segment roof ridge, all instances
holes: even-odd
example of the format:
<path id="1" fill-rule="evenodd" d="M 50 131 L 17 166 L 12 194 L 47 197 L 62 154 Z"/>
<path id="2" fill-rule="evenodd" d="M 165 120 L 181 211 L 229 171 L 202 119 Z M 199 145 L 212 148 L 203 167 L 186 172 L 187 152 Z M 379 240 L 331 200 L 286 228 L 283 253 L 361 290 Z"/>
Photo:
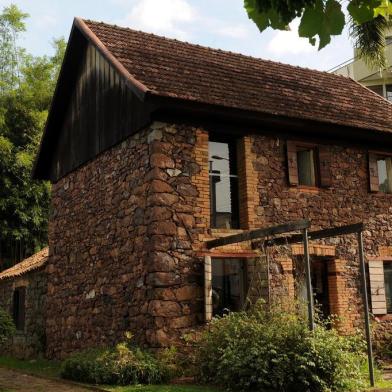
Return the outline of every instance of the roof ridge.
<path id="1" fill-rule="evenodd" d="M 177 42 L 182 44 L 191 45 L 191 46 L 209 50 L 215 52 L 232 55 L 245 58 L 254 61 L 262 62 L 272 64 L 278 64 L 290 68 L 302 70 L 306 70 L 317 73 L 330 76 L 337 79 L 346 78 L 345 76 L 311 68 L 297 65 L 290 64 L 282 62 L 249 55 L 237 52 L 212 47 L 174 38 L 166 37 L 166 36 L 140 30 L 134 29 L 128 26 L 120 26 L 116 24 L 112 24 L 101 21 L 97 21 L 89 19 L 79 18 L 83 21 L 89 23 L 97 24 L 113 28 L 113 27 L 121 30 L 125 30 L 150 36 L 165 40 L 171 42 Z"/>

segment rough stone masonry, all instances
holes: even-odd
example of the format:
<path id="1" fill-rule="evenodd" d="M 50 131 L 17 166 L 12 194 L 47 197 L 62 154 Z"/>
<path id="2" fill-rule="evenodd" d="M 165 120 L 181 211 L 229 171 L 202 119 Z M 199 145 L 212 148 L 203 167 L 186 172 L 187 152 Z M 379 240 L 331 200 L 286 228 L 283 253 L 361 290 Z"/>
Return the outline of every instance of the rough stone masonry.
<path id="1" fill-rule="evenodd" d="M 208 131 L 187 125 L 156 123 L 101 154 L 91 161 L 53 184 L 49 237 L 50 256 L 47 268 L 48 280 L 46 332 L 48 356 L 59 358 L 81 348 L 113 343 L 123 338 L 124 332 L 131 331 L 139 344 L 154 347 L 164 347 L 177 343 L 184 331 L 202 324 L 204 319 L 203 278 L 203 241 L 226 233 L 209 228 Z M 310 190 L 287 186 L 285 140 L 258 135 L 248 135 L 238 139 L 241 211 L 241 229 L 252 229 L 304 218 L 311 219 L 313 229 L 364 221 L 366 225 L 365 248 L 368 256 L 378 256 L 378 247 L 389 245 L 392 236 L 391 195 L 368 193 L 366 150 L 333 145 L 328 147 L 332 155 L 332 186 L 327 189 Z M 312 256 L 328 255 L 334 263 L 329 276 L 336 299 L 335 309 L 347 318 L 340 326 L 347 331 L 361 324 L 361 307 L 355 237 L 345 237 L 312 245 Z M 301 256 L 301 247 L 295 247 L 284 257 L 275 255 L 272 266 L 273 281 L 288 286 L 288 294 L 293 292 L 294 256 Z M 251 250 L 249 243 L 221 249 L 215 252 Z"/>

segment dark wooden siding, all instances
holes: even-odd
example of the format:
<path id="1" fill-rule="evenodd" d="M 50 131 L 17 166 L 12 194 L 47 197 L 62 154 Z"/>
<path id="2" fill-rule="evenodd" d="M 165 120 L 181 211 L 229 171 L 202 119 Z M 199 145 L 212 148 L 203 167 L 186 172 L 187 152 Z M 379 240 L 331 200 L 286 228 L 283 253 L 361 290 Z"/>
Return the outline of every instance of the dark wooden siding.
<path id="1" fill-rule="evenodd" d="M 127 86 L 122 78 L 96 48 L 90 44 L 86 44 L 79 62 L 79 67 L 72 81 L 73 86 L 61 124 L 51 167 L 50 180 L 56 181 L 82 164 L 92 159 L 98 154 L 121 141 L 148 123 L 150 111 Z"/>

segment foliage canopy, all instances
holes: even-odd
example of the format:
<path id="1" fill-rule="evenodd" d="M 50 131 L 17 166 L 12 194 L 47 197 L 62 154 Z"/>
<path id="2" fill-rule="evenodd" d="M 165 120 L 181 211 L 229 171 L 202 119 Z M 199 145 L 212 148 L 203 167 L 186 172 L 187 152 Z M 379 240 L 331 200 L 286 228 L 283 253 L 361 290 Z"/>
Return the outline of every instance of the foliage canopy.
<path id="1" fill-rule="evenodd" d="M 13 5 L 4 8 L 0 16 L 0 261 L 11 264 L 42 248 L 47 243 L 47 226 L 50 188 L 48 183 L 31 179 L 32 166 L 36 155 L 65 49 L 65 43 L 63 39 L 54 40 L 53 44 L 55 53 L 52 57 L 45 56 L 37 57 L 31 55 L 17 45 L 19 34 L 26 30 L 25 19 L 29 16 Z"/>
<path id="2" fill-rule="evenodd" d="M 298 31 L 299 36 L 307 38 L 313 46 L 318 40 L 318 48 L 321 49 L 329 44 L 333 35 L 340 35 L 347 24 L 350 28 L 351 35 L 354 40 L 354 44 L 359 50 L 359 55 L 373 65 L 385 67 L 385 57 L 383 51 L 385 44 L 384 35 L 385 29 L 391 26 L 390 20 L 392 13 L 392 2 L 388 0 L 351 0 L 344 2 L 333 0 L 244 0 L 244 5 L 249 17 L 258 27 L 261 32 L 270 27 L 274 29 L 285 30 L 289 29 L 289 24 L 296 18 L 300 19 Z"/>

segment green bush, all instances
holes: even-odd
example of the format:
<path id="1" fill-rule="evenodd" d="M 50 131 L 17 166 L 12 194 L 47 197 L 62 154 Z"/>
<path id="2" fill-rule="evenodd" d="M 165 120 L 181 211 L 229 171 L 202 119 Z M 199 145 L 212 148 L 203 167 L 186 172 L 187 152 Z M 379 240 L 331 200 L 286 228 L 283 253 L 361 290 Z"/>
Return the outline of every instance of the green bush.
<path id="1" fill-rule="evenodd" d="M 221 385 L 229 390 L 246 391 L 266 391 L 299 392 L 312 391 L 317 392 L 354 390 L 364 386 L 366 381 L 361 369 L 366 360 L 362 339 L 339 336 L 336 331 L 319 324 L 313 333 L 308 330 L 306 321 L 293 313 L 274 310 L 269 313 L 260 305 L 250 312 L 231 313 L 221 318 L 217 318 L 212 321 L 209 328 L 201 337 L 198 343 L 197 362 L 201 381 Z"/>
<path id="2" fill-rule="evenodd" d="M 16 330 L 13 322 L 12 319 L 7 312 L 0 308 L 0 344 L 5 342 L 8 339 L 13 336 Z"/>
<path id="3" fill-rule="evenodd" d="M 373 348 L 376 359 L 381 362 L 388 361 L 392 360 L 392 322 L 382 322 L 380 323 L 373 323 Z"/>
<path id="4" fill-rule="evenodd" d="M 89 383 L 115 385 L 150 384 L 158 384 L 167 381 L 171 375 L 171 369 L 167 366 L 165 362 L 158 360 L 149 353 L 136 348 L 131 347 L 126 343 L 120 343 L 113 348 L 91 349 L 74 354 L 63 362 L 61 372 L 63 378 Z"/>

